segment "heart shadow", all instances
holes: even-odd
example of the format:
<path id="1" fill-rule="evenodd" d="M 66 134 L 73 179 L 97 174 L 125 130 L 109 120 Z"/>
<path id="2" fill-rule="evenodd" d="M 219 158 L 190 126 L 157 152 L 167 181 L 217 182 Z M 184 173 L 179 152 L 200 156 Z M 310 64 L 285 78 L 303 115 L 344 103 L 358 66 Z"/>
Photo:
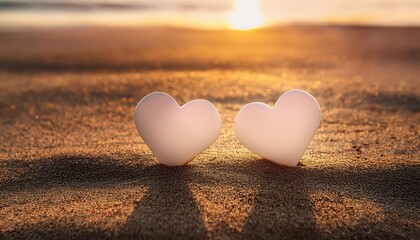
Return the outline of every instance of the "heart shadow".
<path id="1" fill-rule="evenodd" d="M 88 192 L 90 188 L 111 189 L 123 185 L 144 187 L 148 189 L 142 199 L 136 203 L 134 209 L 120 229 L 112 229 L 113 238 L 203 238 L 223 235 L 230 238 L 256 238 L 263 239 L 282 238 L 290 239 L 315 238 L 327 238 L 333 236 L 340 236 L 344 233 L 354 237 L 370 237 L 374 236 L 397 237 L 392 231 L 391 223 L 378 228 L 378 223 L 365 221 L 351 227 L 340 226 L 328 234 L 320 229 L 314 215 L 313 204 L 311 194 L 320 191 L 340 192 L 356 199 L 366 200 L 385 206 L 411 206 L 419 209 L 420 196 L 412 193 L 420 192 L 419 166 L 401 166 L 393 168 L 373 169 L 330 168 L 314 169 L 304 166 L 294 168 L 282 167 L 265 160 L 247 159 L 237 159 L 234 164 L 219 162 L 200 164 L 193 164 L 181 167 L 171 168 L 151 163 L 151 156 L 129 155 L 117 160 L 108 156 L 79 156 L 58 156 L 30 161 L 26 160 L 10 160 L 2 162 L 2 170 L 23 173 L 13 178 L 4 178 L 0 182 L 0 191 L 4 197 L 19 192 L 35 192 L 40 189 L 53 191 L 62 187 L 69 187 Z M 249 195 L 241 194 L 243 187 L 252 188 L 255 193 L 252 203 L 252 207 L 241 229 L 236 230 L 222 221 L 213 234 L 206 226 L 205 212 L 198 204 L 190 189 L 190 185 L 203 185 L 212 187 L 232 187 L 244 202 L 248 201 Z M 64 226 L 52 221 L 33 225 L 26 225 L 7 232 L 5 236 L 37 236 L 41 238 L 47 238 L 58 235 L 64 238 L 76 237 L 81 238 L 109 238 L 103 231 L 95 231 L 90 228 L 68 224 Z M 224 193 L 210 192 L 222 200 L 216 203 L 224 205 Z M 386 213 L 383 222 L 388 218 Z M 52 231 L 50 226 L 55 226 Z"/>
<path id="2" fill-rule="evenodd" d="M 156 165 L 151 167 L 150 171 L 157 173 L 149 185 L 148 191 L 138 204 L 136 204 L 135 208 L 124 225 L 121 230 L 121 237 L 126 238 L 134 238 L 137 236 L 142 236 L 142 238 L 163 239 L 182 239 L 186 234 L 195 238 L 204 239 L 207 234 L 201 210 L 194 199 L 188 184 L 191 179 L 199 177 L 189 166 L 173 167 L 168 167 L 161 165 Z"/>

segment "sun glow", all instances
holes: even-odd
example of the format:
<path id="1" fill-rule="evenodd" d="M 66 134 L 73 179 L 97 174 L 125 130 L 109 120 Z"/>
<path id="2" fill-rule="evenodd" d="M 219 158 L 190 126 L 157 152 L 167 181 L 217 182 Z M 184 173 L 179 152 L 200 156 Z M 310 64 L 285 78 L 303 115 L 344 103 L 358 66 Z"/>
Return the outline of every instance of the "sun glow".
<path id="1" fill-rule="evenodd" d="M 264 19 L 261 10 L 260 4 L 260 0 L 235 0 L 234 8 L 230 15 L 230 26 L 232 29 L 243 30 L 248 30 L 260 27 L 264 25 Z"/>

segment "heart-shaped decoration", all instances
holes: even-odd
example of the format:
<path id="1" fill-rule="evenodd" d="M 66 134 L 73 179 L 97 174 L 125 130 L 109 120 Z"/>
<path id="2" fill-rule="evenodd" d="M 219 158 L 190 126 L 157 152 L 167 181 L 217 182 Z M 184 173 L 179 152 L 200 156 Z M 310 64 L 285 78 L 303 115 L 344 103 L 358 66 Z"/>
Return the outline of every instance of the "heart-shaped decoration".
<path id="1" fill-rule="evenodd" d="M 313 96 L 306 92 L 301 90 L 290 90 L 282 95 L 278 100 L 273 108 L 263 103 L 256 102 L 248 104 L 241 108 L 236 118 L 235 125 L 236 134 L 240 142 L 246 147 L 263 158 L 270 160 L 278 164 L 286 166 L 297 166 L 300 160 L 320 125 L 320 120 L 321 116 L 319 104 Z"/>
<path id="2" fill-rule="evenodd" d="M 161 164 L 169 166 L 180 166 L 185 164 L 191 160 L 197 155 L 208 147 L 215 141 L 221 130 L 221 119 L 219 113 L 213 104 L 208 101 L 199 99 L 191 101 L 180 107 L 172 97 L 165 93 L 159 92 L 154 92 L 146 96 L 137 104 L 134 114 L 134 121 L 139 134 Z"/>

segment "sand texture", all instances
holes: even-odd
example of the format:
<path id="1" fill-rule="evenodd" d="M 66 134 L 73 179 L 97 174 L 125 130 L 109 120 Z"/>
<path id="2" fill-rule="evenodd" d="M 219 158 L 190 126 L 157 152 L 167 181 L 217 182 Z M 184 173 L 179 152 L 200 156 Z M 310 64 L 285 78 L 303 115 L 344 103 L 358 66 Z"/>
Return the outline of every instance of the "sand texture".
<path id="1" fill-rule="evenodd" d="M 116 239 L 420 239 L 420 28 L 308 27 L 283 27 L 274 29 L 246 32 L 188 30 L 165 28 L 133 29 L 75 29 L 1 30 L 0 35 L 0 239 L 7 239 Z M 216 142 L 186 166 L 173 168 L 158 165 L 153 156 L 136 132 L 133 121 L 133 109 L 142 97 L 153 91 L 166 91 L 181 104 L 197 98 L 204 98 L 215 104 L 221 115 L 223 123 L 222 131 Z M 260 158 L 239 144 L 233 129 L 234 118 L 242 105 L 258 100 L 273 105 L 282 93 L 295 88 L 306 90 L 316 97 L 321 107 L 322 115 L 321 125 L 297 168 L 281 167 Z"/>

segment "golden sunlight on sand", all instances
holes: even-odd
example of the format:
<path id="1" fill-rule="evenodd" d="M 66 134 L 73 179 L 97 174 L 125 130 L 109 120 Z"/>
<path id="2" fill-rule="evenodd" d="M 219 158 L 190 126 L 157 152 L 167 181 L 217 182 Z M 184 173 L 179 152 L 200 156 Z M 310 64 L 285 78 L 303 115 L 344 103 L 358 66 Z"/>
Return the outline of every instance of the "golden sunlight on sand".
<path id="1" fill-rule="evenodd" d="M 318 192 L 311 195 L 310 198 L 313 205 L 313 212 L 315 220 L 319 228 L 329 233 L 344 226 L 355 228 L 359 225 L 371 222 L 376 224 L 384 220 L 385 217 L 383 209 L 381 206 L 373 201 L 366 199 L 356 199 L 331 193 L 324 193 Z"/>
<path id="2" fill-rule="evenodd" d="M 235 0 L 234 8 L 229 17 L 229 21 L 231 29 L 244 30 L 248 30 L 260 27 L 264 25 L 264 20 L 260 5 L 260 0 Z"/>
<path id="3" fill-rule="evenodd" d="M 249 188 L 239 192 L 232 187 L 224 186 L 226 187 L 210 187 L 202 185 L 197 185 L 193 186 L 190 186 L 191 191 L 198 205 L 203 212 L 203 217 L 206 228 L 210 232 L 216 231 L 221 228 L 226 227 L 236 232 L 241 232 L 254 206 L 254 199 L 257 192 L 253 189 Z M 215 193 L 224 193 L 219 197 L 213 197 L 214 195 L 203 194 L 208 191 Z"/>

